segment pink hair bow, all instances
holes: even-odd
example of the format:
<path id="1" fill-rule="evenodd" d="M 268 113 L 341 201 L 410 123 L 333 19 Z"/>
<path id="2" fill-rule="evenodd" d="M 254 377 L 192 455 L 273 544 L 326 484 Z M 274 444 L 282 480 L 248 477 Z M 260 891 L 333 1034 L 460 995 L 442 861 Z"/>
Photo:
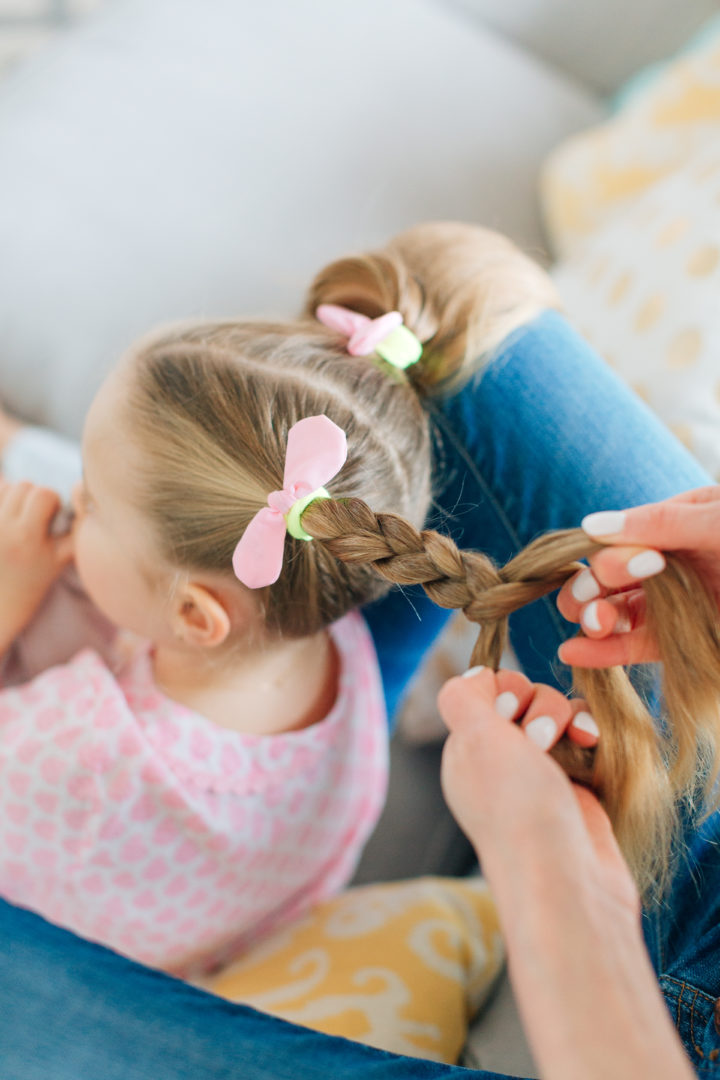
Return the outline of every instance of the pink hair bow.
<path id="1" fill-rule="evenodd" d="M 403 370 L 418 362 L 422 354 L 422 345 L 416 335 L 403 325 L 403 318 L 401 312 L 393 311 L 374 319 L 341 306 L 322 303 L 316 310 L 316 318 L 325 325 L 349 338 L 346 351 L 352 356 L 365 356 L 376 353 L 393 366 Z"/>
<path id="2" fill-rule="evenodd" d="M 402 314 L 396 311 L 390 312 L 375 319 L 337 305 L 323 304 L 316 309 L 316 318 L 325 325 L 348 337 L 347 352 L 355 356 L 366 356 L 376 351 L 376 346 L 388 337 L 392 331 L 403 324 Z"/>
<path id="3" fill-rule="evenodd" d="M 249 588 L 260 588 L 274 583 L 280 575 L 283 560 L 285 536 L 288 531 L 297 538 L 312 539 L 301 527 L 300 514 L 314 498 L 329 497 L 323 486 L 338 474 L 347 458 L 346 434 L 324 414 L 300 420 L 291 427 L 288 437 L 282 490 L 273 491 L 268 496 L 268 504 L 253 517 L 235 548 L 232 561 L 234 571 L 239 580 Z"/>

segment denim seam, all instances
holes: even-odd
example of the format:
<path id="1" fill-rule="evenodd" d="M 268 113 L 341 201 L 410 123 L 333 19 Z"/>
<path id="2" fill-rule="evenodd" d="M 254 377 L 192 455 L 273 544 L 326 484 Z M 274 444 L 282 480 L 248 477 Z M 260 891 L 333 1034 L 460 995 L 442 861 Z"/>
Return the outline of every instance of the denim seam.
<path id="1" fill-rule="evenodd" d="M 695 1050 L 700 1057 L 704 1058 L 704 1054 L 700 1047 L 697 1044 L 694 1033 L 695 1003 L 698 997 L 699 991 L 696 987 L 695 992 L 690 1007 L 690 1040 Z"/>
<path id="2" fill-rule="evenodd" d="M 443 436 L 449 439 L 458 454 L 464 461 L 469 472 L 474 478 L 478 485 L 495 508 L 517 550 L 525 546 L 515 531 L 510 520 L 506 514 L 504 508 L 495 495 L 493 490 L 478 469 L 476 464 L 461 441 L 456 436 L 444 414 L 437 410 L 429 403 L 428 410 L 439 427 L 443 427 Z M 563 628 L 561 619 L 553 604 L 545 596 L 540 598 L 550 614 L 551 619 L 561 637 Z"/>
<path id="3" fill-rule="evenodd" d="M 681 988 L 677 1003 L 675 1022 L 676 1028 L 679 1033 L 681 1026 L 681 1020 L 680 1009 L 685 990 L 694 991 L 694 996 L 688 1006 L 690 1027 L 690 1042 L 697 1055 L 703 1060 L 705 1056 L 703 1050 L 697 1044 L 694 1033 L 695 1003 L 698 996 L 702 993 L 699 989 L 688 985 L 685 981 L 671 980 L 679 983 Z"/>
<path id="4" fill-rule="evenodd" d="M 682 998 L 684 988 L 685 989 L 691 988 L 696 991 L 696 995 L 702 998 L 708 1003 L 714 1006 L 716 998 L 693 986 L 686 981 L 677 979 L 672 976 L 664 974 L 661 977 L 661 983 L 671 983 L 680 988 L 680 998 Z M 670 992 L 674 994 L 675 992 L 671 990 Z"/>

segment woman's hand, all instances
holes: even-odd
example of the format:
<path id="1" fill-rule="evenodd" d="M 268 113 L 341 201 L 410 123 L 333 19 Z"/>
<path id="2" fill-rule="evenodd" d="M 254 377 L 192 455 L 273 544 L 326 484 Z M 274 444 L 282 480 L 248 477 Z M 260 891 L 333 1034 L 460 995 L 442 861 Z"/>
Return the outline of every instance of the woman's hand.
<path id="1" fill-rule="evenodd" d="M 450 732 L 442 758 L 442 784 L 449 807 L 476 849 L 492 887 L 509 875 L 514 880 L 527 871 L 528 880 L 540 872 L 550 887 L 555 874 L 559 890 L 571 870 L 583 891 L 587 888 L 636 920 L 641 910 L 637 890 L 615 840 L 607 815 L 592 792 L 570 781 L 558 764 L 545 752 L 564 734 L 585 747 L 597 744 L 597 729 L 582 699 L 570 700 L 548 686 L 533 683 L 517 672 L 483 669 L 445 683 L 437 703 Z"/>
<path id="2" fill-rule="evenodd" d="M 49 532 L 52 519 L 62 504 L 56 492 L 24 482 L 12 484 L 0 479 L 0 652 L 4 652 L 12 641 L 26 626 L 42 601 L 48 589 L 72 558 L 73 545 L 72 536 L 52 537 Z"/>
<path id="3" fill-rule="evenodd" d="M 548 716 L 558 732 L 574 737 L 572 719 L 586 710 L 546 686 L 534 686 L 518 673 L 482 670 L 448 681 L 439 694 L 439 708 L 450 730 L 443 755 L 442 780 L 447 801 L 481 857 L 483 871 L 496 900 L 507 947 L 509 972 L 522 1021 L 540 1073 L 556 1080 L 633 1080 L 651 1075 L 655 1080 L 692 1080 L 693 1073 L 662 998 L 641 936 L 639 896 L 601 805 L 591 792 L 572 783 L 558 765 L 528 735 L 544 727 L 530 728 L 533 717 Z M 517 710 L 505 695 L 515 693 Z"/>
<path id="4" fill-rule="evenodd" d="M 720 610 L 720 486 L 711 486 L 683 493 L 667 500 L 619 512 L 611 511 L 588 515 L 581 524 L 589 535 L 612 545 L 591 556 L 589 569 L 581 571 L 567 582 L 560 591 L 557 602 L 561 614 L 568 620 L 580 623 L 587 637 L 570 639 L 559 648 L 558 655 L 564 663 L 582 667 L 601 667 L 657 661 L 659 657 L 657 646 L 648 631 L 645 621 L 645 599 L 640 581 L 661 571 L 666 566 L 661 551 L 681 551 L 692 563 L 713 595 Z"/>

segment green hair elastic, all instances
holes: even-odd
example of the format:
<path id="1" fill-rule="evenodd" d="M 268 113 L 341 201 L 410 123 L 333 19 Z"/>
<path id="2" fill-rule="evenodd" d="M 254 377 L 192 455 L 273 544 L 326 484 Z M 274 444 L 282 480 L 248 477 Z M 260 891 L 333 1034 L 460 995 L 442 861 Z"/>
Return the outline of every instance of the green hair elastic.
<path id="1" fill-rule="evenodd" d="M 402 325 L 396 328 L 381 342 L 375 346 L 375 350 L 378 355 L 393 366 L 401 370 L 406 369 L 419 361 L 422 355 L 422 346 L 418 338 L 406 326 Z"/>
<path id="2" fill-rule="evenodd" d="M 292 506 L 285 516 L 287 532 L 296 539 L 310 541 L 315 539 L 304 530 L 301 524 L 301 517 L 303 513 L 307 508 L 309 504 L 317 499 L 330 499 L 331 495 L 327 491 L 324 486 L 297 500 Z"/>

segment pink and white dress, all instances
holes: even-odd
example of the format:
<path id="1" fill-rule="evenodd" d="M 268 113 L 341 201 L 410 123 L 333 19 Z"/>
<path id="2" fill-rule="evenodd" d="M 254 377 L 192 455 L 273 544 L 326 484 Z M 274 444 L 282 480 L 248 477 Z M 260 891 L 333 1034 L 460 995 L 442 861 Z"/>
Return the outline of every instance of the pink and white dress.
<path id="1" fill-rule="evenodd" d="M 116 674 L 92 648 L 20 685 L 0 690 L 0 895 L 92 940 L 98 941 L 144 963 L 181 974 L 210 968 L 236 955 L 254 939 L 345 885 L 384 804 L 387 778 L 387 726 L 379 668 L 369 630 L 359 613 L 351 613 L 329 628 L 340 658 L 339 694 L 326 719 L 305 729 L 267 737 L 228 730 L 164 696 L 154 684 L 149 646 L 142 647 Z"/>

